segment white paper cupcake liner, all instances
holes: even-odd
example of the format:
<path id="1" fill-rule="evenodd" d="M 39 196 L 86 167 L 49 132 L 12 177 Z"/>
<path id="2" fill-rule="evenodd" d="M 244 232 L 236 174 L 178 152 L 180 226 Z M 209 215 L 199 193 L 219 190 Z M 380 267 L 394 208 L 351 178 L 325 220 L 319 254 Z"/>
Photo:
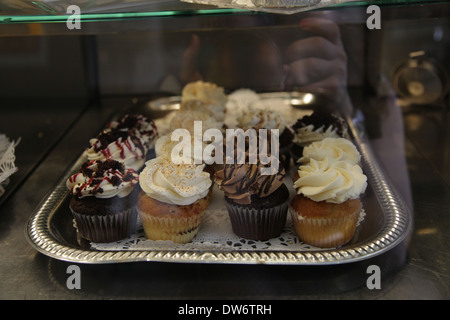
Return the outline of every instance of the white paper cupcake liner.
<path id="1" fill-rule="evenodd" d="M 203 212 L 189 217 L 180 217 L 167 215 L 165 216 L 154 216 L 138 210 L 139 215 L 147 239 L 154 240 L 170 240 L 176 243 L 188 243 L 196 236 L 199 230 L 203 215 Z"/>
<path id="2" fill-rule="evenodd" d="M 320 217 L 308 218 L 300 215 L 291 207 L 288 208 L 293 222 L 294 229 L 298 237 L 304 242 L 311 245 L 323 248 L 329 248 L 338 247 L 347 243 L 353 238 L 359 218 L 361 212 L 355 212 L 344 217 L 336 218 L 324 218 Z"/>

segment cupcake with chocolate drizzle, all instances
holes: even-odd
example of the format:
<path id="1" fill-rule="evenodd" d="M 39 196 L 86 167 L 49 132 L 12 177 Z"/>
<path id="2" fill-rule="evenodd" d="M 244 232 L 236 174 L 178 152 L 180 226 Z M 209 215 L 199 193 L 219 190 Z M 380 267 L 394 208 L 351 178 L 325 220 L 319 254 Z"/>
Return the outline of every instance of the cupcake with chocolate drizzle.
<path id="1" fill-rule="evenodd" d="M 154 121 L 140 114 L 126 114 L 120 120 L 110 122 L 107 127 L 107 130 L 112 130 L 114 129 L 126 131 L 131 131 L 135 135 L 141 138 L 148 149 L 152 148 L 158 135 L 158 131 L 156 125 Z"/>
<path id="2" fill-rule="evenodd" d="M 133 169 L 125 167 L 122 163 L 114 160 L 99 161 L 95 160 L 85 162 L 81 167 L 78 172 L 67 178 L 66 185 L 69 190 L 71 197 L 69 206 L 74 218 L 79 235 L 83 238 L 93 242 L 112 242 L 127 238 L 134 230 L 137 216 L 137 212 L 135 208 L 135 204 L 137 200 L 138 191 L 137 187 L 139 176 Z"/>
<path id="3" fill-rule="evenodd" d="M 231 164 L 225 164 L 223 169 L 215 173 L 215 180 L 219 187 L 224 193 L 225 201 L 234 233 L 239 236 L 247 239 L 258 240 L 265 240 L 279 236 L 285 227 L 288 205 L 289 191 L 284 183 L 285 175 L 284 167 L 279 163 L 278 169 L 270 174 L 264 174 L 263 169 L 267 169 L 268 165 L 262 164 L 260 160 L 255 163 L 249 163 L 249 153 L 246 151 L 246 161 L 242 164 L 235 163 Z"/>
<path id="4" fill-rule="evenodd" d="M 148 146 L 142 138 L 130 130 L 122 130 L 118 128 L 113 128 L 102 131 L 97 137 L 90 140 L 90 146 L 86 149 L 86 153 L 88 160 L 115 160 L 137 171 L 142 168 L 146 160 L 147 153 L 149 150 Z"/>

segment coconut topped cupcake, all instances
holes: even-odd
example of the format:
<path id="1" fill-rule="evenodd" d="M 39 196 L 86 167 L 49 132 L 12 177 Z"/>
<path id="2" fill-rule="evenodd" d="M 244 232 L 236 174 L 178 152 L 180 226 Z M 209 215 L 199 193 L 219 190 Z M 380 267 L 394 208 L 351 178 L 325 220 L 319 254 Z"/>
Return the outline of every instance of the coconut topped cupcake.
<path id="1" fill-rule="evenodd" d="M 135 170 L 139 170 L 145 162 L 148 148 L 145 142 L 138 136 L 129 130 L 111 129 L 104 131 L 94 138 L 90 140 L 90 146 L 86 151 L 88 160 L 116 160 Z"/>
<path id="2" fill-rule="evenodd" d="M 166 157 L 157 157 L 148 161 L 144 169 L 140 174 L 140 184 L 142 191 L 139 196 L 137 208 L 143 224 L 143 228 L 147 238 L 153 240 L 170 240 L 177 243 L 187 243 L 195 237 L 199 230 L 203 214 L 210 202 L 212 195 L 210 174 L 202 170 L 204 165 L 175 164 Z"/>
<path id="3" fill-rule="evenodd" d="M 190 101 L 199 101 L 211 112 L 215 119 L 219 121 L 223 121 L 225 117 L 225 106 L 227 102 L 228 97 L 224 92 L 224 88 L 220 87 L 213 83 L 201 81 L 198 81 L 189 83 L 183 88 L 181 98 L 181 104 L 182 106 Z"/>
<path id="4" fill-rule="evenodd" d="M 194 121 L 201 121 L 201 127 L 202 131 L 198 133 L 202 135 L 200 138 L 202 138 L 204 132 L 208 129 L 214 129 L 223 130 L 223 122 L 218 120 L 206 113 L 199 111 L 180 111 L 170 120 L 170 128 L 172 131 L 180 128 L 188 130 L 192 136 L 196 133 L 194 130 Z"/>
<path id="5" fill-rule="evenodd" d="M 133 190 L 134 185 L 138 184 L 139 176 L 132 168 L 127 168 L 121 163 L 115 160 L 97 161 L 95 160 L 86 162 L 83 164 L 78 172 L 68 178 L 66 185 L 72 195 L 81 198 L 92 196 L 99 198 L 110 198 L 117 196 L 123 198 L 129 195 Z"/>
<path id="6" fill-rule="evenodd" d="M 184 164 L 175 164 L 166 157 L 157 157 L 146 162 L 146 165 L 140 175 L 140 185 L 142 190 L 150 197 L 164 203 L 179 205 L 189 205 L 202 198 L 206 197 L 210 189 L 212 182 L 209 173 L 204 171 L 204 165 Z"/>
<path id="7" fill-rule="evenodd" d="M 239 127 L 245 129 L 251 128 L 258 129 L 279 129 L 281 135 L 286 127 L 286 122 L 284 118 L 281 113 L 274 111 L 270 110 L 258 109 L 250 109 L 245 111 L 238 119 Z"/>

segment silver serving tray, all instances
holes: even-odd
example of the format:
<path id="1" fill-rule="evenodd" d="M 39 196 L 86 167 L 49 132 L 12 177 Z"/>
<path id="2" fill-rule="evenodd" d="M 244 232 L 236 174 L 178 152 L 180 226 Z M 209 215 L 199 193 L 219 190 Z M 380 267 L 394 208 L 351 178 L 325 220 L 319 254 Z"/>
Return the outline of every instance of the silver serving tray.
<path id="1" fill-rule="evenodd" d="M 25 228 L 26 237 L 32 246 L 39 252 L 52 258 L 70 262 L 92 264 L 133 262 L 146 261 L 190 263 L 253 264 L 310 265 L 329 265 L 355 262 L 371 258 L 391 250 L 407 238 L 412 229 L 413 222 L 411 213 L 404 201 L 388 180 L 378 162 L 365 135 L 360 116 L 347 120 L 351 137 L 361 153 L 362 168 L 368 179 L 368 187 L 361 200 L 366 213 L 364 220 L 358 227 L 354 237 L 350 243 L 339 248 L 328 249 L 298 250 L 230 250 L 216 250 L 209 248 L 193 250 L 182 246 L 160 250 L 132 250 L 106 251 L 93 249 L 89 244 L 78 238 L 68 206 L 69 194 L 65 184 L 67 178 L 80 167 L 86 159 L 82 156 L 76 161 L 32 214 Z M 147 102 L 140 111 L 145 110 L 162 115 L 176 111 L 179 106 L 180 97 L 169 97 Z M 294 108 L 308 108 L 308 103 L 302 103 L 302 96 L 298 93 L 263 94 L 265 98 L 282 98 Z M 315 102 L 308 95 L 307 102 Z"/>

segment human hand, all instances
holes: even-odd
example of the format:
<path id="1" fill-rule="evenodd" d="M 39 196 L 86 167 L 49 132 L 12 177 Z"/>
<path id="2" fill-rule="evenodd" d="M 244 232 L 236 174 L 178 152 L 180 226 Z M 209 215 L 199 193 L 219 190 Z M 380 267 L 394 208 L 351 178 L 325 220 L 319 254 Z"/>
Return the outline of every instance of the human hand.
<path id="1" fill-rule="evenodd" d="M 347 57 L 341 39 L 339 27 L 336 23 L 329 19 L 324 17 L 308 17 L 300 21 L 299 25 L 302 30 L 309 32 L 312 36 L 295 41 L 286 49 L 286 55 L 287 63 L 284 67 L 285 73 L 284 89 L 300 88 L 309 92 L 323 92 L 335 94 L 345 89 L 347 84 Z"/>

